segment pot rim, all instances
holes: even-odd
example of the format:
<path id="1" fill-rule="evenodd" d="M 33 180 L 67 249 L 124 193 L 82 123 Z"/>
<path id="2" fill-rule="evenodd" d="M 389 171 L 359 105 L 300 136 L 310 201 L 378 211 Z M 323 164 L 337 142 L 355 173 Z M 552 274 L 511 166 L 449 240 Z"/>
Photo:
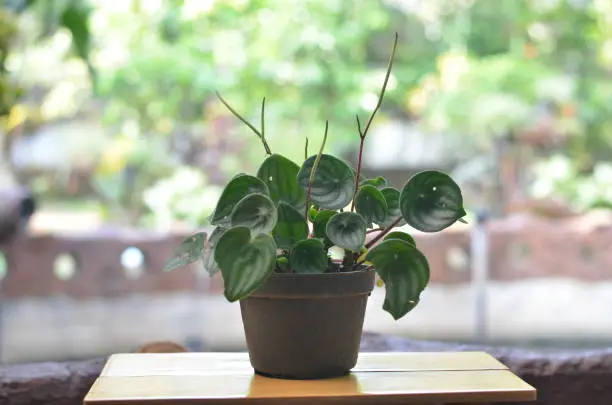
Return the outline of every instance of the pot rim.
<path id="1" fill-rule="evenodd" d="M 348 296 L 370 294 L 374 287 L 375 281 L 375 273 L 372 269 L 346 272 L 323 273 L 309 274 L 287 273 L 274 273 L 267 278 L 260 288 L 252 293 L 247 299 L 252 298 L 306 299 L 336 298 Z"/>
<path id="2" fill-rule="evenodd" d="M 284 278 L 288 279 L 293 278 L 298 278 L 313 277 L 324 278 L 347 277 L 360 273 L 376 272 L 372 267 L 362 270 L 358 270 L 338 272 L 312 273 L 279 273 L 275 272 L 270 275 L 269 278 L 275 277 L 276 278 Z"/>

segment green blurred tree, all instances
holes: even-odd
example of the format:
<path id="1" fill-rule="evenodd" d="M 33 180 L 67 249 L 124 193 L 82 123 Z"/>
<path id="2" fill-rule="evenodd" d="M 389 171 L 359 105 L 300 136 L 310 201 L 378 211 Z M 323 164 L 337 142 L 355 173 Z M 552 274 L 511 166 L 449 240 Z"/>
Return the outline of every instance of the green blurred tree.
<path id="1" fill-rule="evenodd" d="M 424 128 L 447 132 L 476 154 L 490 151 L 496 138 L 511 133 L 528 133 L 542 110 L 553 117 L 550 130 L 568 140 L 568 152 L 580 173 L 588 173 L 595 160 L 609 159 L 612 149 L 612 85 L 608 79 L 612 65 L 612 6 L 608 0 L 429 0 L 421 3 L 396 0 L 360 1 L 358 8 L 354 0 L 279 1 L 275 0 L 232 0 L 208 2 L 191 0 L 105 2 L 98 0 L 83 3 L 73 0 L 50 2 L 38 0 L 3 0 L 3 5 L 34 5 L 26 11 L 39 18 L 48 33 L 63 26 L 71 32 L 75 53 L 85 59 L 95 85 L 95 96 L 104 102 L 104 123 L 114 138 L 111 147 L 101 153 L 100 166 L 96 178 L 102 194 L 120 205 L 137 204 L 135 212 L 142 212 L 141 194 L 148 186 L 173 178 L 173 171 L 184 165 L 202 168 L 211 182 L 222 182 L 229 172 L 251 171 L 264 154 L 256 140 L 213 98 L 216 89 L 239 111 L 257 121 L 261 97 L 267 97 L 267 127 L 272 148 L 295 159 L 301 159 L 306 136 L 314 146 L 321 140 L 324 120 L 331 119 L 329 148 L 353 148 L 357 140 L 354 114 L 365 115 L 374 105 L 388 55 L 388 42 L 395 30 L 401 35 L 394 71 L 380 120 L 395 118 L 420 121 Z"/>
<path id="2" fill-rule="evenodd" d="M 7 62 L 18 38 L 20 29 L 19 24 L 19 18 L 26 13 L 31 14 L 38 23 L 40 30 L 37 34 L 37 40 L 43 40 L 61 29 L 67 30 L 70 34 L 74 53 L 86 63 L 92 81 L 95 85 L 95 70 L 89 58 L 90 45 L 91 39 L 88 20 L 91 9 L 88 0 L 59 0 L 55 1 L 35 0 L 0 0 L 0 170 L 5 171 L 5 179 L 12 178 L 9 155 L 12 143 L 12 133 L 19 125 L 23 124 L 26 114 L 18 107 L 18 103 L 25 90 L 23 84 L 15 81 L 8 69 Z"/>
<path id="3" fill-rule="evenodd" d="M 414 109 L 427 127 L 458 134 L 464 138 L 466 146 L 490 155 L 496 139 L 505 139 L 535 147 L 535 160 L 559 152 L 566 154 L 574 164 L 573 172 L 578 176 L 590 175 L 598 162 L 612 159 L 612 84 L 609 79 L 612 68 L 612 3 L 605 1 L 560 0 L 550 1 L 502 0 L 494 2 L 483 0 L 469 1 L 437 0 L 433 19 L 440 28 L 440 35 L 448 47 L 436 72 L 425 77 L 415 92 Z M 571 200 L 576 200 L 560 188 L 555 191 Z"/>
<path id="4" fill-rule="evenodd" d="M 95 30 L 101 46 L 117 47 L 128 56 L 120 63 L 99 69 L 99 93 L 106 101 L 106 124 L 116 129 L 118 143 L 132 137 L 145 137 L 169 153 L 166 160 L 202 168 L 212 182 L 222 182 L 236 171 L 252 171 L 264 154 L 257 140 L 213 97 L 218 90 L 239 111 L 257 120 L 262 97 L 267 97 L 266 127 L 272 149 L 296 160 L 303 158 L 303 146 L 307 136 L 313 146 L 322 140 L 324 120 L 331 119 L 331 149 L 351 148 L 357 140 L 355 113 L 363 115 L 374 107 L 388 57 L 388 45 L 393 33 L 389 26 L 395 8 L 381 1 L 362 2 L 358 8 L 351 0 L 316 0 L 300 2 L 254 0 L 217 2 L 208 5 L 194 1 L 168 1 L 159 8 L 149 9 L 136 2 L 117 11 L 98 11 L 105 23 Z M 435 66 L 436 45 L 429 46 L 417 17 L 400 14 L 401 19 L 395 22 L 403 38 L 395 72 L 384 111 L 389 115 L 408 116 L 405 101 L 406 91 L 418 77 Z M 154 184 L 159 174 L 142 170 L 131 174 L 140 178 L 139 184 Z M 99 183 L 121 178 L 123 170 L 101 170 L 98 175 Z M 105 44 L 105 32 L 121 38 L 121 44 Z M 134 167 L 134 163 L 124 160 L 121 167 Z M 129 193 L 141 193 L 140 188 L 130 188 Z M 408 41 L 409 37 L 426 41 Z"/>

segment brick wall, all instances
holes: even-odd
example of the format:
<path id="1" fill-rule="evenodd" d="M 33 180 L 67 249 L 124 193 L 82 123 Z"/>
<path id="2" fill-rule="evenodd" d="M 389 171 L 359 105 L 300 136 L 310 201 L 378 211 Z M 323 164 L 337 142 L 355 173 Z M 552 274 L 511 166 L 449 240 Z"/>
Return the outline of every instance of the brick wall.
<path id="1" fill-rule="evenodd" d="M 8 269 L 0 283 L 1 293 L 4 298 L 17 298 L 44 297 L 56 295 L 66 295 L 77 298 L 109 297 L 141 292 L 152 293 L 164 293 L 194 289 L 196 281 L 196 269 L 194 265 L 177 272 L 165 273 L 161 271 L 165 262 L 181 239 L 182 235 L 164 236 L 155 236 L 144 234 L 115 235 L 88 234 L 80 236 L 59 236 L 49 235 L 24 237 L 1 249 L 5 258 Z M 141 273 L 134 277 L 122 267 L 121 256 L 124 251 L 132 247 L 139 249 L 144 255 L 145 262 Z M 56 259 L 63 256 L 72 257 L 76 265 L 73 274 L 59 274 Z"/>
<path id="2" fill-rule="evenodd" d="M 91 234 L 76 236 L 45 235 L 25 237 L 14 241 L 11 245 L 0 247 L 0 260 L 4 256 L 8 269 L 0 283 L 3 298 L 46 297 L 56 295 L 66 295 L 83 299 L 145 292 L 151 294 L 194 290 L 198 279 L 196 265 L 170 273 L 162 273 L 161 268 L 176 246 L 185 235 L 159 235 L 129 232 L 131 233 Z M 612 216 L 588 216 L 559 220 L 549 220 L 522 215 L 515 215 L 502 220 L 491 221 L 486 226 L 489 248 L 489 276 L 491 280 L 504 281 L 543 277 L 567 277 L 588 281 L 612 280 Z M 428 257 L 432 270 L 431 283 L 464 283 L 470 281 L 470 228 L 457 225 L 451 230 L 436 234 L 414 234 L 418 245 Z M 127 248 L 137 248 L 144 256 L 144 265 L 141 272 L 131 272 L 122 265 L 121 256 Z M 57 270 L 57 258 L 68 255 L 76 264 L 73 274 L 60 274 Z M 211 292 L 219 292 L 223 282 L 216 276 L 205 288 Z"/>

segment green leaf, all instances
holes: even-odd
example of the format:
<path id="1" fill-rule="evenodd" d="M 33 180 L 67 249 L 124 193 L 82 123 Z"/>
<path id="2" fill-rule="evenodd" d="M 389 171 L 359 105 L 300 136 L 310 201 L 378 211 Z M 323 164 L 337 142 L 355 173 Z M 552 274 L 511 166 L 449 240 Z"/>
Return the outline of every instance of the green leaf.
<path id="1" fill-rule="evenodd" d="M 317 239 L 306 239 L 297 243 L 293 248 L 290 259 L 291 268 L 297 273 L 324 273 L 328 266 L 328 258 L 323 243 Z"/>
<path id="2" fill-rule="evenodd" d="M 355 199 L 355 207 L 357 212 L 362 215 L 369 227 L 372 222 L 379 224 L 386 220 L 388 213 L 387 204 L 383 195 L 374 185 L 364 185 L 359 190 Z"/>
<path id="3" fill-rule="evenodd" d="M 396 239 L 403 240 L 407 242 L 413 246 L 416 247 L 416 243 L 413 237 L 407 233 L 398 231 L 388 233 L 383 240 Z"/>
<path id="4" fill-rule="evenodd" d="M 264 233 L 268 233 L 273 230 L 277 222 L 277 209 L 272 200 L 268 197 L 262 194 L 250 194 L 238 202 L 232 212 L 230 219 L 232 227 L 239 226 L 244 226 L 250 229 L 253 234 Z"/>
<path id="5" fill-rule="evenodd" d="M 360 186 L 369 185 L 371 185 L 379 189 L 381 189 L 387 185 L 387 180 L 383 177 L 379 176 L 374 179 L 367 179 L 363 180 L 360 182 Z"/>
<path id="6" fill-rule="evenodd" d="M 245 174 L 239 174 L 232 178 L 223 191 L 211 218 L 210 221 L 213 225 L 228 225 L 230 221 L 230 217 L 236 205 L 245 197 L 250 194 L 256 193 L 268 195 L 269 191 L 265 183 L 256 177 Z"/>
<path id="7" fill-rule="evenodd" d="M 383 227 L 390 226 L 397 218 L 402 216 L 401 211 L 399 205 L 400 196 L 400 192 L 398 189 L 391 187 L 386 187 L 380 190 L 384 197 L 387 204 L 387 216 L 383 222 L 377 224 Z M 402 219 L 396 226 L 402 226 L 407 223 Z"/>
<path id="8" fill-rule="evenodd" d="M 406 241 L 398 239 L 390 239 L 384 241 L 370 250 L 365 259 L 374 264 L 376 271 L 384 282 L 386 293 L 383 309 L 390 313 L 397 321 L 416 306 L 420 299 L 420 295 L 429 282 L 429 267 L 426 257 L 415 247 Z"/>
<path id="9" fill-rule="evenodd" d="M 215 246 L 218 241 L 223 234 L 227 229 L 220 227 L 216 227 L 206 241 L 202 259 L 203 261 L 204 269 L 212 276 L 218 272 L 219 268 L 217 263 L 214 258 L 214 252 Z"/>
<path id="10" fill-rule="evenodd" d="M 306 199 L 306 191 L 297 183 L 297 177 L 300 167 L 290 160 L 278 154 L 273 154 L 264 161 L 258 171 L 257 176 L 260 179 L 268 186 L 270 198 L 276 203 L 285 202 L 292 206 L 300 212 L 305 209 Z"/>
<path id="11" fill-rule="evenodd" d="M 207 236 L 205 232 L 199 232 L 183 240 L 179 246 L 175 250 L 173 255 L 166 263 L 163 269 L 165 272 L 174 270 L 192 263 L 203 258 L 203 253 L 205 248 L 206 236 Z"/>
<path id="12" fill-rule="evenodd" d="M 313 225 L 313 230 L 314 236 L 318 238 L 327 239 L 326 227 L 329 221 L 333 216 L 337 214 L 337 212 L 329 210 L 320 210 L 317 214 L 312 221 Z"/>
<path id="13" fill-rule="evenodd" d="M 355 188 L 355 176 L 353 171 L 350 166 L 343 161 L 331 155 L 322 154 L 319 163 L 311 188 L 311 199 L 318 207 L 331 210 L 337 210 L 346 207 L 350 202 L 353 196 Z M 315 162 L 316 156 L 310 156 L 303 164 L 298 174 L 298 183 L 304 190 L 308 190 L 310 173 Z"/>
<path id="14" fill-rule="evenodd" d="M 285 256 L 277 256 L 276 260 L 276 264 L 277 272 L 285 273 L 290 271 L 289 259 Z"/>
<path id="15" fill-rule="evenodd" d="M 385 297 L 383 304 L 383 310 L 388 311 L 386 312 L 392 313 L 393 310 L 392 305 L 389 299 Z M 419 302 L 419 300 L 415 301 L 412 301 L 406 304 L 404 309 L 407 313 L 409 312 L 417 306 Z M 396 320 L 401 318 L 395 318 Z"/>
<path id="16" fill-rule="evenodd" d="M 362 216 L 356 213 L 348 212 L 342 212 L 334 215 L 327 224 L 326 229 L 326 233 L 331 242 L 340 247 L 355 252 L 359 252 L 365 241 L 367 229 L 366 223 Z"/>
<path id="17" fill-rule="evenodd" d="M 309 229 L 306 221 L 300 212 L 297 211 L 293 206 L 281 201 L 278 206 L 278 219 L 275 227 L 273 231 L 274 238 L 278 247 L 284 249 L 289 249 L 299 241 L 306 239 L 308 237 Z"/>
<path id="18" fill-rule="evenodd" d="M 312 222 L 316 219 L 315 218 L 319 212 L 319 210 L 314 206 L 310 206 L 309 210 L 308 211 L 308 220 Z"/>
<path id="19" fill-rule="evenodd" d="M 226 231 L 220 238 L 217 243 L 214 254 L 215 260 L 219 265 L 224 281 L 224 295 L 231 302 L 245 298 L 261 286 L 266 279 L 273 273 L 276 261 L 276 246 L 271 235 L 261 234 L 252 239 L 250 230 L 246 227 L 235 227 Z"/>
<path id="20" fill-rule="evenodd" d="M 445 229 L 466 215 L 463 205 L 463 198 L 459 186 L 446 174 L 436 171 L 424 171 L 413 176 L 405 185 L 400 196 L 400 209 L 403 217 L 409 225 L 423 232 L 436 232 Z"/>

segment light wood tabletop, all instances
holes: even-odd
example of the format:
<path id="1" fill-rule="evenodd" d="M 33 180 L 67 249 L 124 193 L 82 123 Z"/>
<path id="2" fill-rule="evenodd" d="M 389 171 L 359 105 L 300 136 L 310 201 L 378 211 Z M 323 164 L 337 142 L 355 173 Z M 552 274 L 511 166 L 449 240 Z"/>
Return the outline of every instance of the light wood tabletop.
<path id="1" fill-rule="evenodd" d="M 286 405 L 398 404 L 499 402 L 532 401 L 536 399 L 536 390 L 511 372 L 507 367 L 491 356 L 482 352 L 442 352 L 438 353 L 361 353 L 356 367 L 350 375 L 338 378 L 306 381 L 272 379 L 253 374 L 247 353 L 183 353 L 161 354 L 118 354 L 110 357 L 100 376 L 95 382 L 84 401 L 84 405 L 210 405 L 217 404 L 230 405 L 281 404 Z"/>

